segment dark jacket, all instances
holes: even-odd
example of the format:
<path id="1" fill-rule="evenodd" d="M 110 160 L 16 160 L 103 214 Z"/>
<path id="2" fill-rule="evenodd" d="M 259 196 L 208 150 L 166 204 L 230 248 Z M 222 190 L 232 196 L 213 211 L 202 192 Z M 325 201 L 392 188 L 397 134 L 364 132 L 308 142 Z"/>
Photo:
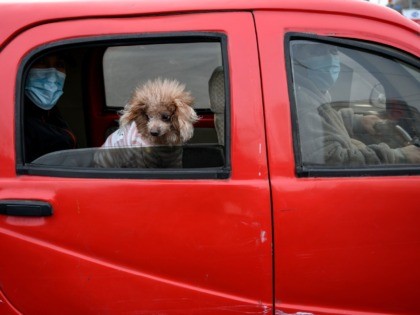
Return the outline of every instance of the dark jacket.
<path id="1" fill-rule="evenodd" d="M 76 147 L 76 139 L 68 125 L 61 116 L 57 107 L 56 106 L 50 110 L 45 110 L 41 109 L 32 103 L 30 100 L 26 99 L 24 117 L 25 149 L 25 161 L 30 162 L 41 156 L 54 151 L 69 149 L 72 149 Z"/>

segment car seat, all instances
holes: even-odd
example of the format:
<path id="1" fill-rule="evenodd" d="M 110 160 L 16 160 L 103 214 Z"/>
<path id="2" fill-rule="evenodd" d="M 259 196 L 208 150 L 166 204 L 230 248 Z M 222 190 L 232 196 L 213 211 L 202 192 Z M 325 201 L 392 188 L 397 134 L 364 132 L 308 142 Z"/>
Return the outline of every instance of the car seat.
<path id="1" fill-rule="evenodd" d="M 210 103 L 210 107 L 214 114 L 214 123 L 217 135 L 219 145 L 224 145 L 225 123 L 225 99 L 224 78 L 224 74 L 223 67 L 219 65 L 213 72 L 209 80 L 209 89 Z"/>

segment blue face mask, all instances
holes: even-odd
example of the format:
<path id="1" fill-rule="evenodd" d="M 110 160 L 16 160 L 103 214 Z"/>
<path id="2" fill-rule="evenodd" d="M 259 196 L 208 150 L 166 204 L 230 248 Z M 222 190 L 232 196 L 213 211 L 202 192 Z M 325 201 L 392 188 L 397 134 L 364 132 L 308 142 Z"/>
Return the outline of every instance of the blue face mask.
<path id="1" fill-rule="evenodd" d="M 29 71 L 28 77 L 26 81 L 25 92 L 28 98 L 36 105 L 42 109 L 49 110 L 54 107 L 60 97 L 63 93 L 63 87 L 66 75 L 54 68 L 34 68 Z"/>
<path id="2" fill-rule="evenodd" d="M 335 83 L 338 78 L 340 71 L 340 61 L 338 55 L 330 54 L 319 56 L 312 56 L 300 61 L 300 62 L 307 70 L 308 78 L 317 86 L 320 91 L 325 92 Z"/>

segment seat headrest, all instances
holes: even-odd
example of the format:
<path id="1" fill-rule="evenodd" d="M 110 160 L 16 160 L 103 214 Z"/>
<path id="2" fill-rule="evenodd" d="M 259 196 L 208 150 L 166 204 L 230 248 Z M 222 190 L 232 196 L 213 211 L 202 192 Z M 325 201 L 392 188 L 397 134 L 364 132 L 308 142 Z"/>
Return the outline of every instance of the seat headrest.
<path id="1" fill-rule="evenodd" d="M 221 114 L 224 113 L 225 101 L 224 78 L 224 74 L 223 67 L 219 65 L 213 72 L 209 81 L 209 86 L 210 106 L 211 110 L 215 113 Z"/>

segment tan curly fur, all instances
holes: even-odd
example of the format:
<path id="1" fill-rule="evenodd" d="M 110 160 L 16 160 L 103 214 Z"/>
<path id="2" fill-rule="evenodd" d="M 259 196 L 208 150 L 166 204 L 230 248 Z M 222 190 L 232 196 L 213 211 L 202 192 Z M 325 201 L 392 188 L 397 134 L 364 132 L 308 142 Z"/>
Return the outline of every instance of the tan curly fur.
<path id="1" fill-rule="evenodd" d="M 124 109 L 120 118 L 120 127 L 135 121 L 139 134 L 148 142 L 154 145 L 179 145 L 184 143 L 190 139 L 193 135 L 193 124 L 198 118 L 193 108 L 193 98 L 190 92 L 185 90 L 185 85 L 173 80 L 157 78 L 158 79 L 148 81 L 143 85 L 136 88 Z"/>

